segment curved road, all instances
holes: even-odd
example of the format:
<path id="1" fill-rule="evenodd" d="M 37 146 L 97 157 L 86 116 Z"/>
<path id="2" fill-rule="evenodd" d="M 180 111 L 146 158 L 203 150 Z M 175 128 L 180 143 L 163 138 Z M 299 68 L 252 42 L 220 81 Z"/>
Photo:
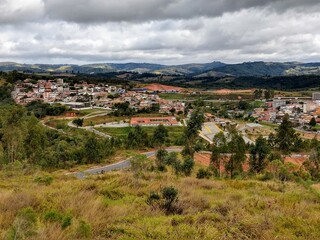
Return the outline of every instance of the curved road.
<path id="1" fill-rule="evenodd" d="M 125 160 L 120 162 L 109 165 L 104 166 L 96 168 L 90 169 L 80 172 L 74 173 L 75 176 L 79 179 L 83 179 L 87 176 L 85 175 L 96 174 L 101 174 L 107 172 L 123 169 L 131 167 L 130 166 L 130 162 L 131 158 L 129 158 Z M 166 150 L 169 152 L 181 152 L 182 150 L 182 148 L 167 148 Z M 156 152 L 157 151 L 153 151 L 149 152 L 143 153 L 146 157 L 151 158 L 149 157 L 155 156 Z"/>

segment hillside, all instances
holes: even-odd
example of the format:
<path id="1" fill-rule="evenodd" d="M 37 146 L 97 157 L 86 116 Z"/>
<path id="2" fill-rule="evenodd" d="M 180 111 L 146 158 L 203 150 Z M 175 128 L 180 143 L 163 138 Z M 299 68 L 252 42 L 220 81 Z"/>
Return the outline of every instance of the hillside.
<path id="1" fill-rule="evenodd" d="M 320 234 L 319 227 L 319 194 L 316 190 L 293 183 L 283 183 L 272 181 L 264 182 L 253 180 L 198 180 L 194 176 L 178 178 L 170 173 L 146 172 L 137 178 L 132 172 L 126 171 L 95 176 L 82 180 L 77 179 L 60 171 L 50 174 L 46 173 L 27 166 L 16 164 L 8 167 L 0 172 L 1 185 L 0 204 L 0 233 L 1 239 L 138 239 L 275 239 L 317 239 Z M 177 213 L 172 214 L 168 213 L 147 201 L 149 195 L 168 186 L 173 186 L 178 192 L 178 199 L 174 204 Z"/>
<path id="2" fill-rule="evenodd" d="M 47 72 L 54 73 L 79 73 L 92 74 L 118 72 L 124 72 L 149 73 L 156 74 L 188 76 L 197 77 L 214 77 L 233 76 L 237 77 L 246 76 L 281 76 L 304 75 L 320 75 L 320 63 L 304 63 L 290 62 L 286 63 L 270 62 L 249 62 L 238 64 L 228 64 L 217 62 L 198 64 L 170 65 L 166 65 L 146 63 L 125 63 L 121 64 L 111 63 L 104 63 L 81 65 L 59 64 L 55 65 L 45 64 L 22 64 L 10 62 L 0 63 L 0 71 L 10 71 L 15 70 L 29 72 L 34 72 L 43 73 Z"/>

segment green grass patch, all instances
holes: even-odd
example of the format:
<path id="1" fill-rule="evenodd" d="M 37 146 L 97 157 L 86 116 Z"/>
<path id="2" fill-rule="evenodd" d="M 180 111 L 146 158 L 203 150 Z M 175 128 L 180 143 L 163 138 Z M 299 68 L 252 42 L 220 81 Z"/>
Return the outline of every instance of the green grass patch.
<path id="1" fill-rule="evenodd" d="M 100 124 L 115 122 L 120 122 L 122 121 L 129 122 L 132 117 L 159 117 L 168 116 L 163 114 L 157 113 L 153 114 L 137 114 L 133 116 L 123 116 L 119 117 L 108 115 L 107 114 L 103 116 L 98 116 L 90 118 L 84 119 L 84 126 L 90 126 Z"/>
<path id="2" fill-rule="evenodd" d="M 128 136 L 129 132 L 133 130 L 135 128 L 133 127 L 113 128 L 108 127 L 110 128 L 98 127 L 100 128 L 96 128 L 97 130 L 112 136 L 114 137 L 118 137 L 125 138 Z M 168 139 L 170 143 L 178 143 L 179 139 L 182 138 L 184 130 L 184 127 L 174 126 L 172 127 L 166 127 L 166 128 L 168 131 Z M 147 132 L 149 137 L 151 137 L 153 134 L 156 128 L 157 127 L 142 127 L 143 130 Z"/>

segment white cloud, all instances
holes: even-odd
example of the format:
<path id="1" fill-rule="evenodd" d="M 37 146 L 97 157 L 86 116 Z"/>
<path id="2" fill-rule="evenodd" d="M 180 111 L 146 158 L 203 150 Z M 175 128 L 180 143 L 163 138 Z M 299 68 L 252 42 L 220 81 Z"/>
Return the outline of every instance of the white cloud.
<path id="1" fill-rule="evenodd" d="M 63 1 L 59 0 L 0 0 L 0 9 L 3 13 L 0 17 L 1 30 L 0 35 L 0 61 L 12 60 L 21 62 L 72 63 L 103 62 L 127 62 L 131 61 L 175 64 L 191 62 L 206 62 L 216 60 L 231 62 L 236 62 L 260 60 L 275 61 L 320 61 L 320 18 L 318 1 L 308 0 L 303 1 L 295 0 L 276 0 L 272 1 L 248 0 L 233 1 L 229 0 L 147 0 L 110 0 L 106 1 L 94 0 Z"/>

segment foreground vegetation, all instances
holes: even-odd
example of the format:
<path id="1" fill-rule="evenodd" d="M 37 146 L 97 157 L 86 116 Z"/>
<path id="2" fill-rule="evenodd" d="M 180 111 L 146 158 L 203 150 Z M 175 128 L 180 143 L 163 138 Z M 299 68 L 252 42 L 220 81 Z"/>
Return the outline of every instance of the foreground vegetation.
<path id="1" fill-rule="evenodd" d="M 295 183 L 285 183 L 273 181 L 263 182 L 255 180 L 217 180 L 197 179 L 193 176 L 187 177 L 177 177 L 169 171 L 165 173 L 153 172 L 145 172 L 139 178 L 129 171 L 110 173 L 98 176 L 93 176 L 84 180 L 78 180 L 72 176 L 57 172 L 49 175 L 25 164 L 16 164 L 8 166 L 0 172 L 1 185 L 0 204 L 0 239 L 276 239 L 318 239 L 320 232 L 319 228 L 320 200 L 319 193 L 307 186 L 303 186 Z M 158 192 L 171 185 L 177 190 L 177 198 L 173 205 L 179 210 L 175 213 L 168 213 L 161 208 L 150 204 L 148 200 L 151 193 Z"/>

